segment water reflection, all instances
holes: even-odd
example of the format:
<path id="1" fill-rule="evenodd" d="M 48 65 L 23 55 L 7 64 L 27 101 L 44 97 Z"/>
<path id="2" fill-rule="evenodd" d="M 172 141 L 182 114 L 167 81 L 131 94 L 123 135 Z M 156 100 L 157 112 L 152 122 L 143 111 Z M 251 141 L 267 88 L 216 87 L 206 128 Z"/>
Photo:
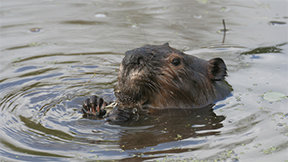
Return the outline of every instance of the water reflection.
<path id="1" fill-rule="evenodd" d="M 224 126 L 221 122 L 226 118 L 221 115 L 217 115 L 213 112 L 212 105 L 206 107 L 202 109 L 188 110 L 190 109 L 184 110 L 176 109 L 157 111 L 154 115 L 150 115 L 146 118 L 136 122 L 130 123 L 127 130 L 122 130 L 121 135 L 119 140 L 119 144 L 123 150 L 139 149 L 152 146 L 156 146 L 162 143 L 168 143 L 174 141 L 185 139 L 192 137 L 198 137 L 216 135 L 220 134 L 219 129 Z"/>

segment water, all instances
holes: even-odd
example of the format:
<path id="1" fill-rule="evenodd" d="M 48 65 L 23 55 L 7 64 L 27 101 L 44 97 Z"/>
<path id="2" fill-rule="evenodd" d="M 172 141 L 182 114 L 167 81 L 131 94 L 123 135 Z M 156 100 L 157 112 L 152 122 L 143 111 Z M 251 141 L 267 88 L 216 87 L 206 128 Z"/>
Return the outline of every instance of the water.
<path id="1" fill-rule="evenodd" d="M 188 0 L 178 1 L 161 0 L 135 1 L 130 0 L 112 1 L 89 0 L 85 1 L 67 1 L 41 0 L 12 1 L 4 0 L 0 2 L 0 45 L 1 49 L 0 76 L 0 161 L 49 161 L 116 160 L 202 160 L 253 161 L 288 161 L 288 125 L 287 97 L 278 98 L 278 101 L 270 101 L 266 98 L 267 94 L 276 92 L 288 96 L 287 58 L 288 50 L 287 1 L 283 0 L 270 1 L 264 0 L 255 1 L 201 0 L 192 1 Z M 145 44 L 162 44 L 168 41 L 171 46 L 202 58 L 222 57 L 227 63 L 229 76 L 227 79 L 234 89 L 232 96 L 216 104 L 213 112 L 206 110 L 194 112 L 176 112 L 151 117 L 151 120 L 127 125 L 111 125 L 102 120 L 91 120 L 82 118 L 81 103 L 88 96 L 95 94 L 102 96 L 107 100 L 114 100 L 113 89 L 117 80 L 118 67 L 126 50 L 139 47 Z M 222 19 L 225 19 L 227 30 L 224 45 Z"/>

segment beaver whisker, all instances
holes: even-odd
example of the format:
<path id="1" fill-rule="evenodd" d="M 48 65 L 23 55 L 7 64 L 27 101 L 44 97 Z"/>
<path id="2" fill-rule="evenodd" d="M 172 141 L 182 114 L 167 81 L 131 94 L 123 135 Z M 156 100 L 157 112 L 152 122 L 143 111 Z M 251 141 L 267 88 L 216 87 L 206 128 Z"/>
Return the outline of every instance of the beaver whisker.
<path id="1" fill-rule="evenodd" d="M 149 87 L 149 91 L 150 89 L 153 93 L 154 92 L 156 91 L 158 86 L 157 86 L 156 82 L 155 82 L 151 79 L 143 79 L 142 82 L 143 86 L 147 87 L 148 89 Z"/>
<path id="2" fill-rule="evenodd" d="M 153 83 L 150 82 L 147 84 L 149 89 L 154 92 L 157 90 L 157 85 L 156 87 L 155 83 L 151 82 Z"/>

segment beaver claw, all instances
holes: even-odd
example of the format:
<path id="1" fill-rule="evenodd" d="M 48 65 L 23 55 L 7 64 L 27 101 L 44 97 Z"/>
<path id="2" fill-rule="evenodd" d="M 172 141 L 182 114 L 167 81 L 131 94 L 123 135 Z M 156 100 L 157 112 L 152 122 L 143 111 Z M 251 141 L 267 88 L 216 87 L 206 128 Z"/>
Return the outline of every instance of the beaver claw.
<path id="1" fill-rule="evenodd" d="M 91 97 L 86 99 L 83 103 L 83 106 L 82 111 L 84 115 L 83 116 L 83 117 L 87 117 L 91 118 L 96 117 L 101 118 L 106 114 L 106 110 L 104 110 L 104 109 L 107 104 L 103 99 L 96 96 L 91 96 Z"/>

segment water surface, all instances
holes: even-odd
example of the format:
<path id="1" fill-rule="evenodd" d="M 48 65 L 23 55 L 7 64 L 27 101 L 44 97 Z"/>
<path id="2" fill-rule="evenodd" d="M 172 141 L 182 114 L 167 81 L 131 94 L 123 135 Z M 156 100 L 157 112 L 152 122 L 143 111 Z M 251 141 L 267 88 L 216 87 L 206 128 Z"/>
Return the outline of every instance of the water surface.
<path id="1" fill-rule="evenodd" d="M 288 141 L 288 79 L 287 75 L 288 65 L 288 18 L 287 1 L 283 0 L 270 1 L 264 0 L 255 1 L 203 0 L 192 1 L 188 0 L 179 1 L 161 0 L 134 1 L 130 0 L 112 1 L 88 0 L 83 2 L 75 0 L 69 1 L 41 0 L 12 1 L 2 0 L 0 6 L 0 153 L 0 159 L 6 161 L 65 161 L 98 160 L 201 160 L 254 161 L 287 161 Z M 234 89 L 232 96 L 215 104 L 213 112 L 205 109 L 197 111 L 173 112 L 153 117 L 148 121 L 122 125 L 112 125 L 102 120 L 91 120 L 83 118 L 80 110 L 82 102 L 87 96 L 97 94 L 107 100 L 114 100 L 113 89 L 117 80 L 118 68 L 125 51 L 146 44 L 162 44 L 168 42 L 175 48 L 208 60 L 215 57 L 222 57 L 227 65 L 229 75 L 227 79 Z M 227 31 L 224 44 L 222 19 L 225 19 Z M 275 94 L 283 95 L 275 98 Z"/>

